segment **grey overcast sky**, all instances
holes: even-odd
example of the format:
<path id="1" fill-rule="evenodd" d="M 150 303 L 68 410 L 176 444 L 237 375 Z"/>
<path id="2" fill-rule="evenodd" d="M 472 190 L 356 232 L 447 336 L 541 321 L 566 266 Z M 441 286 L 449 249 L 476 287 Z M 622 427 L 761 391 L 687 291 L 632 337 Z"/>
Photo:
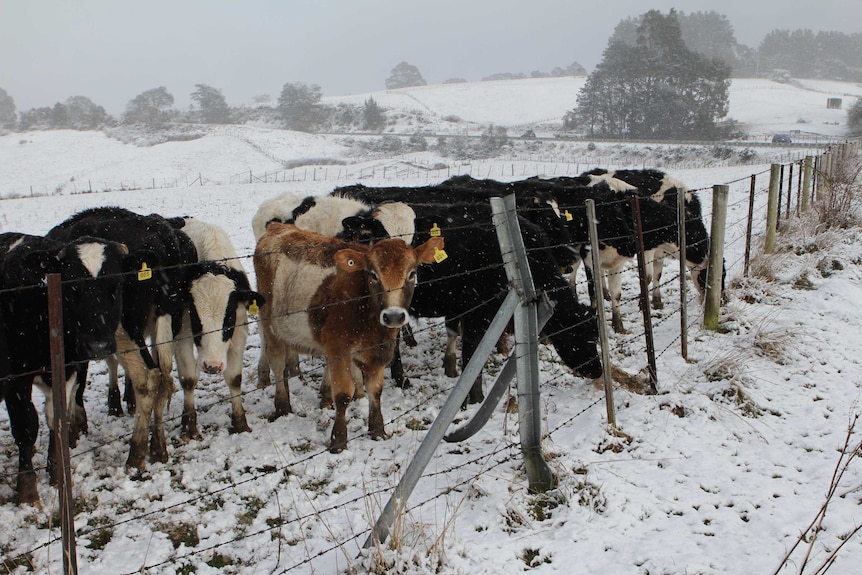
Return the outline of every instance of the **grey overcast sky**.
<path id="1" fill-rule="evenodd" d="M 475 80 L 499 72 L 549 71 L 578 61 L 590 72 L 600 60 L 610 34 L 619 21 L 656 8 L 666 14 L 671 7 L 687 13 L 712 10 L 725 15 L 735 30 L 737 41 L 754 48 L 773 29 L 862 32 L 862 0 L 529 0 L 135 0 L 0 0 L 0 85 L 14 100 L 18 111 L 55 104 L 75 95 L 84 95 L 117 116 L 131 99 L 148 89 L 164 86 L 174 95 L 176 108 L 187 108 L 195 84 L 204 83 L 221 90 L 229 104 L 237 105 L 265 93 L 277 99 L 285 82 L 301 82 L 320 85 L 326 97 L 381 90 L 393 67 L 403 60 L 417 67 L 429 85 L 453 78 Z"/>

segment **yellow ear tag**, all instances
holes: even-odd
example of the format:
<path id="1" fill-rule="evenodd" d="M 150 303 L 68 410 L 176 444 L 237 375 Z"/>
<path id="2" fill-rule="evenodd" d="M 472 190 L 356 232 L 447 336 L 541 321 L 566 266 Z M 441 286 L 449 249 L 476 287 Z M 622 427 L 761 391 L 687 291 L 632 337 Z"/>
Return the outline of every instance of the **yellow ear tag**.
<path id="1" fill-rule="evenodd" d="M 574 219 L 571 213 L 567 210 L 564 213 L 566 220 L 567 221 L 571 221 Z"/>
<path id="2" fill-rule="evenodd" d="M 434 259 L 436 263 L 440 263 L 449 257 L 444 250 L 439 248 L 435 247 L 434 252 Z"/>
<path id="3" fill-rule="evenodd" d="M 431 237 L 437 237 L 441 236 L 442 231 L 440 227 L 439 227 L 437 223 L 434 223 L 431 228 L 429 233 Z"/>
<path id="4" fill-rule="evenodd" d="M 151 279 L 152 275 L 152 271 L 147 265 L 144 261 L 141 268 L 138 272 L 137 277 L 138 281 L 145 281 Z"/>
<path id="5" fill-rule="evenodd" d="M 258 315 L 259 311 L 260 311 L 256 299 L 254 299 L 251 303 L 248 309 L 248 312 L 252 315 Z"/>

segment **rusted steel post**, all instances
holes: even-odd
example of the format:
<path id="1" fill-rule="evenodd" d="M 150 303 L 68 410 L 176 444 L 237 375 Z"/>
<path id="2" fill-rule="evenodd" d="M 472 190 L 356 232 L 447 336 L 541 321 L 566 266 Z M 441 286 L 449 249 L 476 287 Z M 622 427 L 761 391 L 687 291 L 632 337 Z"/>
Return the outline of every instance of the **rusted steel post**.
<path id="1" fill-rule="evenodd" d="M 744 258 L 744 268 L 743 275 L 748 278 L 750 263 L 751 243 L 753 227 L 753 219 L 755 192 L 756 180 L 756 176 L 754 173 L 751 177 L 748 212 L 747 219 L 746 242 Z"/>
<path id="2" fill-rule="evenodd" d="M 650 389 L 652 393 L 657 393 L 657 376 L 654 341 L 651 318 L 651 314 L 649 298 L 649 287 L 646 277 L 646 265 L 644 252 L 643 229 L 639 197 L 635 194 L 631 200 L 631 207 L 637 235 L 637 254 L 640 288 L 640 307 L 642 311 L 646 343 Z M 685 260 L 684 254 L 680 253 L 680 259 Z"/>
<path id="3" fill-rule="evenodd" d="M 783 193 L 784 177 L 784 164 L 781 164 L 779 169 L 778 184 L 778 202 L 776 222 L 776 228 L 780 227 L 780 218 L 782 210 Z"/>
<path id="4" fill-rule="evenodd" d="M 59 273 L 47 274 L 47 288 L 50 350 L 51 356 L 51 381 L 55 442 L 57 451 L 55 456 L 56 464 L 59 468 L 57 472 L 62 542 L 62 561 L 65 575 L 74 575 L 78 573 L 77 565 L 72 487 L 69 448 L 69 423 L 67 413 L 67 395 L 65 374 L 64 336 L 61 281 Z"/>
<path id="5" fill-rule="evenodd" d="M 791 211 L 792 203 L 791 199 L 793 178 L 793 163 L 790 163 L 788 166 L 789 173 L 787 183 L 787 191 L 786 214 L 786 219 L 789 219 L 791 215 Z"/>

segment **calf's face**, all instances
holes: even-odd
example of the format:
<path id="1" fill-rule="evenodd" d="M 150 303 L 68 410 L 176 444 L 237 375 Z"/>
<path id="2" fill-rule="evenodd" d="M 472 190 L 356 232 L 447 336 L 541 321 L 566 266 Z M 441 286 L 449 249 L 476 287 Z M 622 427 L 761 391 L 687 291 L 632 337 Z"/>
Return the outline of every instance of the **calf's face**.
<path id="1" fill-rule="evenodd" d="M 372 307 L 380 310 L 379 321 L 383 327 L 397 329 L 406 324 L 409 318 L 407 310 L 411 302 L 416 283 L 416 270 L 419 264 L 435 262 L 435 253 L 443 248 L 444 243 L 442 237 L 434 237 L 414 249 L 399 239 L 386 239 L 375 244 L 366 252 L 360 252 L 349 248 L 338 251 L 335 255 L 336 263 L 340 269 L 350 272 L 365 271 L 368 291 Z"/>
<path id="2" fill-rule="evenodd" d="M 193 336 L 198 352 L 198 368 L 205 373 L 220 374 L 225 368 L 235 329 L 245 329 L 247 307 L 255 300 L 262 306 L 264 301 L 260 294 L 248 289 L 247 280 L 231 278 L 229 274 L 215 273 L 205 273 L 191 281 L 189 292 L 190 296 L 189 311 Z"/>

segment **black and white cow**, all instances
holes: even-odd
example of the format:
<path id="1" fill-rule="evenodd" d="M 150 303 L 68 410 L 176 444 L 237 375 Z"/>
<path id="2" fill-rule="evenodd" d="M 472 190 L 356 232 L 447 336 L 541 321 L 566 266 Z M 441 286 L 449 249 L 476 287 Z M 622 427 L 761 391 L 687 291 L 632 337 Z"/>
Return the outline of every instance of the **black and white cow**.
<path id="1" fill-rule="evenodd" d="M 222 374 L 230 391 L 232 410 L 231 433 L 250 431 L 243 406 L 241 389 L 243 360 L 248 334 L 248 309 L 253 303 L 261 307 L 264 303 L 263 297 L 251 289 L 247 275 L 225 230 L 218 226 L 193 218 L 172 218 L 171 222 L 189 237 L 195 246 L 199 262 L 194 266 L 189 285 L 189 307 L 183 314 L 182 326 L 174 342 L 174 351 L 179 379 L 184 393 L 184 405 L 181 428 L 184 439 L 200 438 L 197 423 L 194 392 L 201 371 L 210 374 Z"/>
<path id="2" fill-rule="evenodd" d="M 170 345 L 156 345 L 154 358 L 148 347 L 148 340 L 158 344 L 163 331 L 178 331 L 189 299 L 189 283 L 197 255 L 191 240 L 181 232 L 173 228 L 166 219 L 156 214 L 142 215 L 118 207 L 90 208 L 74 215 L 48 232 L 48 237 L 69 240 L 86 235 L 122 242 L 127 246 L 138 273 L 126 274 L 123 284 L 123 305 L 120 326 L 116 333 L 118 359 L 132 385 L 136 404 L 135 421 L 126 468 L 142 471 L 146 468 L 146 458 L 148 442 L 150 457 L 155 461 L 165 462 L 168 458 L 163 415 L 174 388 L 172 373 L 172 351 Z M 119 409 L 119 392 L 112 389 L 109 399 L 113 412 Z M 167 321 L 168 315 L 171 327 L 166 330 L 158 329 L 158 321 Z"/>
<path id="3" fill-rule="evenodd" d="M 413 213 L 409 206 L 401 202 L 380 202 L 372 204 L 354 198 L 326 196 L 303 196 L 288 192 L 267 200 L 262 203 L 253 217 L 252 224 L 253 232 L 256 240 L 262 236 L 268 222 L 274 220 L 286 223 L 292 223 L 301 229 L 312 231 L 331 237 L 340 237 L 349 236 L 352 241 L 367 241 L 372 239 L 399 238 L 410 244 L 413 238 Z"/>
<path id="4" fill-rule="evenodd" d="M 595 201 L 597 217 L 597 229 L 599 238 L 601 267 L 605 273 L 612 306 L 612 324 L 615 331 L 625 332 L 621 316 L 620 306 L 622 287 L 622 271 L 637 254 L 636 226 L 631 207 L 632 198 L 641 194 L 636 190 L 626 190 L 616 182 L 593 179 L 589 185 L 584 185 L 584 177 L 570 178 L 562 177 L 543 181 L 555 187 L 554 193 L 563 213 L 572 216 L 567 219 L 573 242 L 581 250 L 586 264 L 591 264 L 584 251 L 589 241 L 586 212 L 586 200 L 591 199 Z M 644 252 L 660 253 L 664 250 L 678 252 L 678 234 L 677 209 L 666 203 L 651 200 L 640 202 L 640 206 L 643 229 Z M 703 222 L 698 218 L 687 219 L 685 256 L 688 266 L 696 271 L 704 268 L 708 264 L 709 238 Z"/>
<path id="5" fill-rule="evenodd" d="M 697 194 L 689 190 L 684 183 L 662 171 L 654 169 L 634 169 L 609 171 L 602 168 L 596 168 L 581 175 L 590 177 L 606 179 L 610 181 L 621 181 L 632 186 L 641 197 L 647 197 L 678 212 L 678 194 L 684 194 L 686 226 L 691 225 L 697 228 L 704 227 L 701 202 Z M 652 304 L 654 308 L 659 309 L 663 307 L 660 288 L 664 257 L 678 258 L 679 249 L 676 243 L 661 245 L 645 259 L 652 263 L 650 272 Z M 706 265 L 692 266 L 691 273 L 696 287 L 703 297 L 707 283 Z M 723 268 L 722 285 L 726 272 Z"/>
<path id="6" fill-rule="evenodd" d="M 437 185 L 417 187 L 367 187 L 361 184 L 336 188 L 330 195 L 336 197 L 351 198 L 373 203 L 396 202 L 404 202 L 414 207 L 418 204 L 450 204 L 480 203 L 487 204 L 490 197 L 501 197 L 515 192 L 519 214 L 544 230 L 560 264 L 566 266 L 570 265 L 577 259 L 577 254 L 570 246 L 570 239 L 566 225 L 562 219 L 555 199 L 550 193 L 551 186 L 542 185 L 528 186 L 518 183 L 506 183 L 487 179 L 483 180 L 475 179 L 469 176 L 455 176 Z"/>
<path id="7" fill-rule="evenodd" d="M 8 378 L 0 380 L 0 397 L 4 397 L 9 414 L 11 430 L 19 450 L 19 466 L 17 488 L 19 502 L 38 505 L 39 499 L 32 459 L 38 430 L 38 417 L 32 401 L 32 387 L 35 383 L 46 395 L 46 418 L 50 429 L 54 428 L 48 313 L 46 274 L 59 272 L 62 283 L 63 340 L 66 366 L 64 376 L 68 404 L 73 411 L 78 364 L 89 360 L 102 358 L 116 351 L 115 333 L 120 322 L 122 298 L 122 273 L 129 265 L 127 248 L 120 243 L 84 236 L 65 242 L 24 234 L 0 233 L 0 306 L 2 310 L 4 334 L 8 348 L 4 353 Z M 54 479 L 54 439 L 52 433 L 49 442 L 48 465 Z"/>

